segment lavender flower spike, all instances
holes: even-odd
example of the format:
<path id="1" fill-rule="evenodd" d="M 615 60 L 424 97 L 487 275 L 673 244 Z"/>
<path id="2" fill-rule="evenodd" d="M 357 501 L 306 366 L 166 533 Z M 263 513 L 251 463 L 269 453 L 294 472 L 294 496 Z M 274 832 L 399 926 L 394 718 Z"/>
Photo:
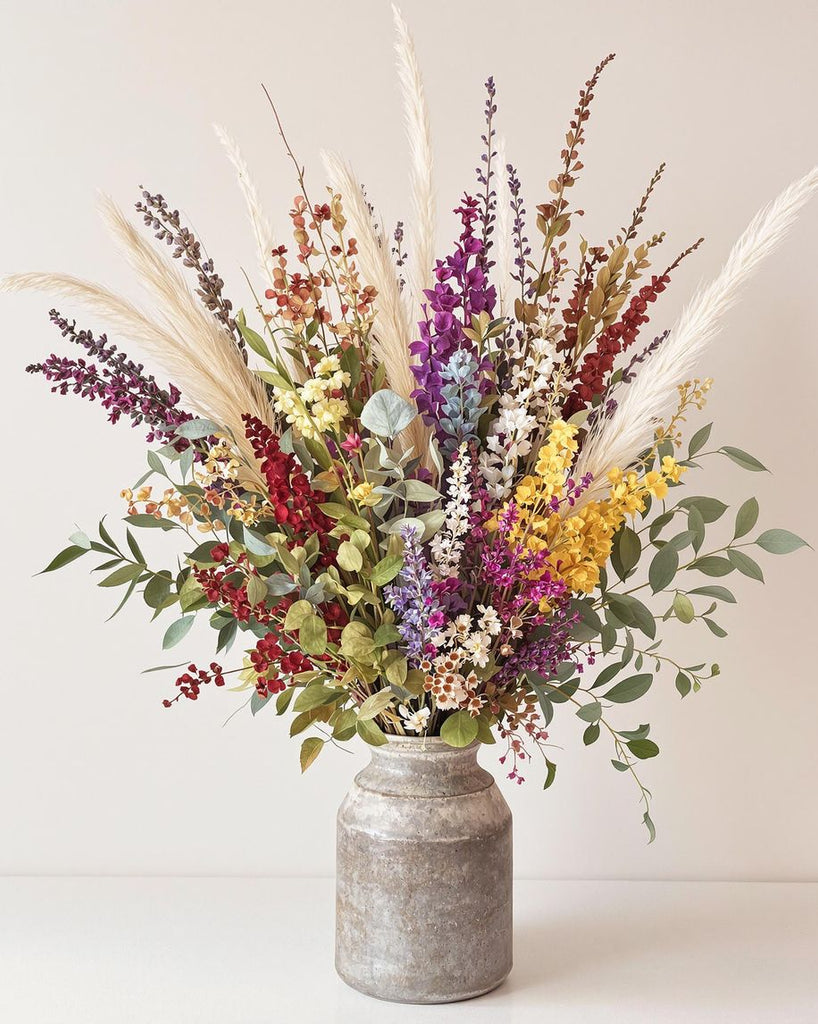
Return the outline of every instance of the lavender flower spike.
<path id="1" fill-rule="evenodd" d="M 433 573 L 420 545 L 416 528 L 408 525 L 400 531 L 404 542 L 404 564 L 398 576 L 398 582 L 386 588 L 384 592 L 388 604 L 398 616 L 397 627 L 401 635 L 409 658 L 417 661 L 435 649 L 430 637 L 444 624 L 444 613 L 433 588 Z"/>

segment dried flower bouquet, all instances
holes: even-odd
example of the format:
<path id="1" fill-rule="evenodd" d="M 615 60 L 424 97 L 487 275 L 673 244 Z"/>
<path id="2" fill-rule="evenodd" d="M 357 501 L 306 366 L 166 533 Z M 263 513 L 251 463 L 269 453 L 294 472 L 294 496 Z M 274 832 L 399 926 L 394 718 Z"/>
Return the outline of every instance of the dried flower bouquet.
<path id="1" fill-rule="evenodd" d="M 660 165 L 628 221 L 604 244 L 574 239 L 580 211 L 572 205 L 592 99 L 608 56 L 581 89 L 554 177 L 533 211 L 526 206 L 516 168 L 497 153 L 495 83 L 488 79 L 481 158 L 476 180 L 457 205 L 458 236 L 447 256 L 434 259 L 436 227 L 430 138 L 423 88 L 407 26 L 396 11 L 398 63 L 411 145 L 411 221 L 386 234 L 350 166 L 327 153 L 327 188 L 313 194 L 273 112 L 298 179 L 290 242 L 273 239 L 247 168 L 233 140 L 219 129 L 246 199 L 260 263 L 259 285 L 246 312 L 233 306 L 212 261 L 164 198 L 144 190 L 136 208 L 148 231 L 144 237 L 110 200 L 102 208 L 111 232 L 156 303 L 151 315 L 116 294 L 66 275 L 22 274 L 5 280 L 6 289 L 40 288 L 80 304 L 163 366 L 176 380 L 165 387 L 111 343 L 52 310 L 51 320 L 71 349 L 27 368 L 53 382 L 53 391 L 99 401 L 112 423 L 124 418 L 148 431 L 148 471 L 125 491 L 124 544 L 100 521 L 97 538 L 78 532 L 44 571 L 97 555 L 100 586 L 125 589 L 117 612 L 135 593 L 165 621 L 163 649 L 179 647 L 199 614 L 214 627 L 218 660 L 203 668 L 183 661 L 168 707 L 234 677 L 252 712 L 292 713 L 290 735 L 302 735 L 301 764 L 305 770 L 329 743 L 385 743 L 385 734 L 438 735 L 454 746 L 500 741 L 509 776 L 518 780 L 534 750 L 543 754 L 546 788 L 555 778 L 548 737 L 555 713 L 575 713 L 584 722 L 584 743 L 610 742 L 613 767 L 637 780 L 650 837 L 654 831 L 637 765 L 660 750 L 645 725 L 618 713 L 668 671 L 682 698 L 718 673 L 718 667 L 664 654 L 659 633 L 669 619 L 725 636 L 716 611 L 736 599 L 722 579 L 730 574 L 764 578 L 749 550 L 788 553 L 805 542 L 781 528 L 755 533 L 759 507 L 752 496 L 738 509 L 729 541 L 707 544 L 707 529 L 728 512 L 721 500 L 692 493 L 688 483 L 704 458 L 724 458 L 751 472 L 763 464 L 737 448 L 710 442 L 710 423 L 681 440 L 689 413 L 702 408 L 712 381 L 692 375 L 694 366 L 751 271 L 784 235 L 818 183 L 818 170 L 794 183 L 754 219 L 712 284 L 698 292 L 672 329 L 646 339 L 645 329 L 677 266 L 701 240 L 650 270 L 666 236 L 641 232 L 648 202 L 664 171 Z M 168 531 L 177 542 L 174 568 L 151 566 L 135 536 L 144 529 Z M 229 671 L 220 663 L 235 646 L 240 653 Z"/>

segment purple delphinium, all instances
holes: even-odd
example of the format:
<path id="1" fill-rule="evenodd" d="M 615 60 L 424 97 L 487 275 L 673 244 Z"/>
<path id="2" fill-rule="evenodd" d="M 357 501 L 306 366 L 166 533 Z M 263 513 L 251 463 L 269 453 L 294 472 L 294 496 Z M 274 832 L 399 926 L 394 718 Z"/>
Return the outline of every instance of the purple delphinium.
<path id="1" fill-rule="evenodd" d="M 403 640 L 407 655 L 416 661 L 435 650 L 429 639 L 444 624 L 445 616 L 434 588 L 432 571 L 420 545 L 416 528 L 407 525 L 401 532 L 404 543 L 404 562 L 396 582 L 384 589 L 385 599 L 398 617 L 397 626 Z"/>
<path id="2" fill-rule="evenodd" d="M 477 200 L 465 195 L 462 205 L 455 210 L 461 217 L 463 229 L 454 253 L 442 261 L 438 261 L 434 271 L 435 287 L 424 292 L 429 303 L 424 308 L 428 319 L 419 323 L 420 338 L 410 346 L 410 351 L 419 359 L 412 369 L 419 386 L 412 394 L 426 423 L 434 428 L 439 443 L 451 446 L 454 438 L 441 421 L 452 421 L 451 363 L 456 354 L 464 352 L 473 359 L 475 371 L 458 398 L 462 397 L 464 409 L 463 422 L 469 422 L 474 404 L 468 393 L 474 392 L 479 399 L 490 386 L 491 361 L 480 353 L 476 345 L 464 332 L 464 328 L 471 328 L 471 317 L 485 311 L 491 316 L 496 302 L 496 288 L 489 284 L 482 266 L 483 244 L 474 232 L 474 224 L 478 217 Z M 457 354 L 455 366 L 466 357 Z"/>
<path id="3" fill-rule="evenodd" d="M 115 423 L 125 414 L 135 426 L 143 423 L 150 427 L 147 441 L 173 439 L 175 427 L 192 418 L 190 414 L 177 407 L 182 394 L 170 383 L 167 390 L 160 388 L 152 375 L 145 375 L 143 366 L 132 361 L 102 334 L 97 339 L 89 331 L 76 331 L 76 322 L 70 322 L 51 309 L 49 316 L 62 335 L 85 350 L 94 362 L 81 357 L 75 360 L 51 354 L 43 363 L 29 365 L 25 370 L 30 373 L 41 373 L 55 384 L 51 391 L 65 395 L 70 391 L 92 401 L 99 399 L 102 406 L 108 410 L 110 422 Z"/>

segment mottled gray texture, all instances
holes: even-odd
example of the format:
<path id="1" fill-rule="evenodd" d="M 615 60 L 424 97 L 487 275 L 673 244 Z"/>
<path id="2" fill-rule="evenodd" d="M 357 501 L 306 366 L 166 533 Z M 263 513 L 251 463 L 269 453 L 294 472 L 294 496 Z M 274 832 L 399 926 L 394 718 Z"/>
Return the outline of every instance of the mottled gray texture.
<path id="1" fill-rule="evenodd" d="M 512 815 L 492 776 L 477 764 L 478 743 L 457 751 L 436 738 L 390 737 L 388 744 L 372 749 L 372 761 L 356 778 L 338 813 L 337 847 L 336 969 L 343 980 L 358 990 L 386 1000 L 411 1003 L 438 1003 L 467 999 L 492 990 L 506 978 L 512 965 Z"/>

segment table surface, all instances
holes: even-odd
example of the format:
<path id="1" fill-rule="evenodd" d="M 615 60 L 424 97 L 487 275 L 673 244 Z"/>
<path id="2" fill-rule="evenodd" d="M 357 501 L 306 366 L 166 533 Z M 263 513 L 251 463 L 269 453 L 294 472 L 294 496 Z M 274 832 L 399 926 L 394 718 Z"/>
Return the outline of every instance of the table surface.
<path id="1" fill-rule="evenodd" d="M 508 981 L 495 992 L 471 1002 L 433 1007 L 400 1006 L 369 999 L 344 986 L 333 971 L 333 881 L 328 879 L 0 878 L 0 1020 L 21 1024 L 237 1024 L 337 1022 L 344 1024 L 420 1024 L 468 1021 L 472 1024 L 661 1022 L 818 1023 L 818 883 L 783 883 L 518 881 L 515 890 L 515 967 Z"/>

